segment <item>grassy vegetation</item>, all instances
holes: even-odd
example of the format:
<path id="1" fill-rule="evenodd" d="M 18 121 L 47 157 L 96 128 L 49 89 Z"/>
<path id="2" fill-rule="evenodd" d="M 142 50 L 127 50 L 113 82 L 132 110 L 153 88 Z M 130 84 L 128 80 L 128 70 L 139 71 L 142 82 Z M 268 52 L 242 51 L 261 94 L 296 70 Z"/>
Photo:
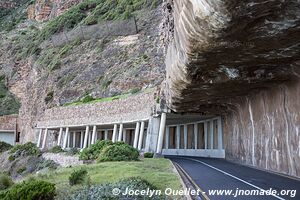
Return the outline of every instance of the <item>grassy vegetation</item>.
<path id="1" fill-rule="evenodd" d="M 88 25 L 95 24 L 101 21 L 110 20 L 128 19 L 132 17 L 134 11 L 139 10 L 146 7 L 152 5 L 148 5 L 147 0 L 120 0 L 116 1 L 106 0 L 86 0 L 74 6 L 66 12 L 58 17 L 50 21 L 45 27 L 42 31 L 40 37 L 44 40 L 48 38 L 52 35 L 61 31 L 73 28 L 79 24 L 83 24 Z"/>
<path id="2" fill-rule="evenodd" d="M 10 8 L 6 9 L 2 8 L 0 10 L 0 31 L 4 30 L 6 31 L 10 31 L 14 29 L 17 24 L 18 26 L 18 24 L 26 19 L 27 19 L 27 10 L 26 10 L 29 5 L 34 3 L 36 1 L 32 0 L 18 0 L 20 1 L 15 1 L 16 5 L 16 7 L 14 8 Z"/>
<path id="3" fill-rule="evenodd" d="M 88 98 L 89 95 L 85 96 L 82 100 L 68 103 L 66 103 L 62 106 L 75 106 L 87 104 L 91 104 L 103 102 L 109 102 L 115 100 L 121 99 L 125 99 L 126 98 L 142 92 L 144 93 L 148 93 L 154 90 L 152 89 L 154 88 L 150 88 L 142 91 L 138 90 L 140 89 L 134 88 L 127 93 L 111 97 L 103 98 L 98 98 L 96 99 L 92 98 Z M 87 99 L 91 99 L 89 101 L 85 100 Z"/>
<path id="4" fill-rule="evenodd" d="M 5 115 L 13 114 L 17 114 L 19 110 L 20 106 L 20 104 L 13 94 L 10 93 L 5 85 L 5 79 L 2 75 L 0 78 L 0 116 Z"/>
<path id="5" fill-rule="evenodd" d="M 115 182 L 119 181 L 120 179 L 132 177 L 140 177 L 146 180 L 153 185 L 159 189 L 163 190 L 169 187 L 173 189 L 180 189 L 181 187 L 180 181 L 176 174 L 172 170 L 171 164 L 168 160 L 164 159 L 143 159 L 145 160 L 134 162 L 108 162 L 96 164 L 80 166 L 69 168 L 65 168 L 51 172 L 47 174 L 43 174 L 37 175 L 37 178 L 55 183 L 58 188 L 66 189 L 70 187 L 69 184 L 69 177 L 74 170 L 79 170 L 84 167 L 88 172 L 91 179 L 91 184 L 101 184 Z M 78 189 L 75 186 L 74 190 Z"/>

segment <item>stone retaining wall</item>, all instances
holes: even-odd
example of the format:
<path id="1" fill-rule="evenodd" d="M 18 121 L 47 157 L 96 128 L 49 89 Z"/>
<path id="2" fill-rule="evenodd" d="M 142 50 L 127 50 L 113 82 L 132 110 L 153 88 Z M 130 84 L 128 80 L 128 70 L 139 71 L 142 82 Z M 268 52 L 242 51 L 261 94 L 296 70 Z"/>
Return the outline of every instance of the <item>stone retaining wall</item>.
<path id="1" fill-rule="evenodd" d="M 18 127 L 17 128 L 18 120 L 18 115 L 8 115 L 6 116 L 0 116 L 0 130 L 8 130 L 15 131 Z"/>
<path id="2" fill-rule="evenodd" d="M 77 106 L 59 107 L 46 110 L 44 115 L 38 123 L 37 121 L 37 128 L 51 128 L 73 126 L 97 125 L 104 124 L 110 124 L 124 122 L 132 122 L 144 119 L 148 119 L 152 113 L 153 107 L 155 107 L 155 90 L 147 93 L 137 94 L 127 98 L 115 100 L 108 102 L 95 103 Z"/>

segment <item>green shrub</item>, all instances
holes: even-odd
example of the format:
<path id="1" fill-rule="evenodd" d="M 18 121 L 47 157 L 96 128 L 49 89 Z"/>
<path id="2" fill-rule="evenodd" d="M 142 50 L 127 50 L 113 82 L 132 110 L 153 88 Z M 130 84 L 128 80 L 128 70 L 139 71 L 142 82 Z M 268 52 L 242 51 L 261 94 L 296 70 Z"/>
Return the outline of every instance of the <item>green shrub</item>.
<path id="1" fill-rule="evenodd" d="M 9 144 L 2 141 L 0 141 L 0 153 L 7 151 L 13 147 L 13 146 Z"/>
<path id="2" fill-rule="evenodd" d="M 80 170 L 73 171 L 70 176 L 69 179 L 69 183 L 71 186 L 84 183 L 87 179 L 88 177 L 88 173 L 86 169 L 81 168 Z"/>
<path id="3" fill-rule="evenodd" d="M 11 162 L 15 160 L 15 157 L 12 155 L 11 154 L 8 158 L 9 161 Z"/>
<path id="4" fill-rule="evenodd" d="M 29 180 L 13 186 L 3 194 L 2 193 L 3 200 L 54 200 L 55 196 L 55 185 L 51 183 L 45 181 L 35 180 Z"/>
<path id="5" fill-rule="evenodd" d="M 1 190 L 5 190 L 7 189 L 13 185 L 13 181 L 12 180 L 9 176 L 4 174 L 0 174 L 0 192 Z"/>
<path id="6" fill-rule="evenodd" d="M 137 161 L 139 156 L 139 154 L 138 150 L 137 150 L 131 146 L 122 142 L 118 142 L 103 148 L 97 160 L 97 162 L 110 161 Z"/>
<path id="7" fill-rule="evenodd" d="M 67 155 L 71 155 L 72 156 L 77 154 L 80 153 L 79 149 L 76 148 L 73 148 L 69 149 L 66 153 Z"/>
<path id="8" fill-rule="evenodd" d="M 60 153 L 65 151 L 60 147 L 62 146 L 56 146 L 52 147 L 49 151 L 51 153 Z"/>
<path id="9" fill-rule="evenodd" d="M 88 95 L 86 96 L 82 99 L 82 103 L 87 103 L 92 101 L 95 100 L 92 96 Z"/>
<path id="10" fill-rule="evenodd" d="M 47 96 L 45 98 L 45 102 L 46 104 L 53 100 L 54 92 L 55 91 L 51 91 L 49 92 L 48 92 Z"/>
<path id="11" fill-rule="evenodd" d="M 131 190 L 140 191 L 147 190 L 147 189 L 151 190 L 155 190 L 158 189 L 147 181 L 138 177 L 133 177 L 129 178 L 123 179 L 115 183 L 110 183 L 92 186 L 87 189 L 78 190 L 75 194 L 71 196 L 70 200 L 94 199 L 128 199 L 145 200 L 145 199 L 149 200 L 155 199 L 153 200 L 160 199 L 166 199 L 159 196 L 155 196 L 155 195 L 151 197 L 147 196 L 139 195 L 130 196 L 130 195 L 123 196 L 121 193 L 125 192 L 127 188 Z M 122 192 L 118 195 L 113 195 L 111 191 L 114 189 L 115 188 L 121 189 L 119 190 Z"/>
<path id="12" fill-rule="evenodd" d="M 18 175 L 19 174 L 22 174 L 25 170 L 26 172 L 26 168 L 27 167 L 23 166 L 21 167 L 17 170 Z"/>
<path id="13" fill-rule="evenodd" d="M 52 160 L 44 160 L 38 164 L 37 169 L 37 170 L 41 170 L 46 168 L 51 169 L 53 170 L 58 168 L 59 165 L 55 162 Z"/>
<path id="14" fill-rule="evenodd" d="M 94 144 L 92 145 L 88 148 L 83 149 L 80 153 L 80 160 L 92 160 L 97 159 L 101 152 L 104 147 L 114 144 L 111 141 L 107 140 L 101 140 L 103 141 L 98 141 Z"/>
<path id="15" fill-rule="evenodd" d="M 149 152 L 145 152 L 147 153 L 144 153 L 144 158 L 153 158 L 154 154 Z"/>
<path id="16" fill-rule="evenodd" d="M 31 142 L 27 142 L 29 143 L 26 143 L 22 145 L 17 145 L 13 147 L 10 151 L 10 153 L 13 153 L 15 158 L 21 156 L 21 155 L 25 156 L 34 155 L 39 155 L 41 152 L 37 146 L 33 143 Z"/>

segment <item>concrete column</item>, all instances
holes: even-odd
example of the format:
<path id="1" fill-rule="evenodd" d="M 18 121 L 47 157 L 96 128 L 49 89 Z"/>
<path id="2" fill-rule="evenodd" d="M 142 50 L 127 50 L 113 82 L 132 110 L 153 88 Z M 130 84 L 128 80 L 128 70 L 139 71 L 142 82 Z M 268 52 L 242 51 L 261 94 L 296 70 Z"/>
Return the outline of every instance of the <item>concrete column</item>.
<path id="1" fill-rule="evenodd" d="M 104 135 L 104 139 L 107 140 L 108 140 L 108 130 L 105 130 Z"/>
<path id="2" fill-rule="evenodd" d="M 64 139 L 63 148 L 64 149 L 68 148 L 67 147 L 68 138 L 69 132 L 69 127 L 67 127 L 66 130 Z"/>
<path id="3" fill-rule="evenodd" d="M 70 148 L 70 143 L 71 131 L 68 135 L 67 140 L 67 147 Z"/>
<path id="4" fill-rule="evenodd" d="M 114 124 L 114 126 L 112 138 L 112 142 L 116 142 L 117 128 L 117 124 Z"/>
<path id="5" fill-rule="evenodd" d="M 85 135 L 84 140 L 83 149 L 88 147 L 88 143 L 89 131 L 89 126 L 86 126 Z"/>
<path id="6" fill-rule="evenodd" d="M 40 130 L 37 143 L 37 147 L 40 147 L 41 145 L 41 140 L 43 132 L 43 129 L 40 129 Z"/>
<path id="7" fill-rule="evenodd" d="M 218 126 L 217 124 L 218 128 L 218 148 L 219 150 L 223 149 L 223 139 L 222 134 L 223 136 L 222 124 L 222 120 L 220 116 L 218 119 Z"/>
<path id="8" fill-rule="evenodd" d="M 46 145 L 47 138 L 48 130 L 46 127 L 43 140 L 42 149 L 45 149 Z"/>
<path id="9" fill-rule="evenodd" d="M 168 149 L 169 149 L 169 145 L 170 135 L 170 128 L 168 125 L 166 128 L 166 140 L 165 145 L 166 143 L 165 148 Z"/>
<path id="10" fill-rule="evenodd" d="M 80 133 L 80 148 L 83 148 L 84 137 L 84 133 L 82 130 Z"/>
<path id="11" fill-rule="evenodd" d="M 176 128 L 176 149 L 179 149 L 180 147 L 180 138 L 181 140 L 180 135 L 180 125 L 177 125 Z"/>
<path id="12" fill-rule="evenodd" d="M 163 143 L 164 135 L 166 124 L 166 113 L 162 113 L 161 118 L 161 120 L 159 134 L 157 148 L 156 152 L 157 154 L 161 154 L 162 152 Z"/>
<path id="13" fill-rule="evenodd" d="M 210 122 L 210 149 L 214 149 L 214 123 L 212 119 Z"/>
<path id="14" fill-rule="evenodd" d="M 125 128 L 123 131 L 123 142 L 126 143 L 127 135 L 127 130 Z"/>
<path id="15" fill-rule="evenodd" d="M 205 149 L 209 148 L 208 147 L 208 126 L 207 122 L 208 121 L 204 122 L 204 139 Z"/>
<path id="16" fill-rule="evenodd" d="M 77 147 L 76 146 L 76 132 L 74 130 L 73 135 L 73 139 L 72 144 L 73 142 L 72 147 L 73 148 Z"/>
<path id="17" fill-rule="evenodd" d="M 93 126 L 93 130 L 92 135 L 91 144 L 95 144 L 97 131 L 97 127 L 95 126 Z"/>
<path id="18" fill-rule="evenodd" d="M 141 124 L 139 137 L 138 146 L 138 150 L 141 150 L 142 149 L 142 145 L 144 137 L 145 123 L 146 122 L 142 121 Z"/>
<path id="19" fill-rule="evenodd" d="M 188 127 L 185 123 L 184 128 L 184 149 L 187 149 L 188 143 Z"/>
<path id="20" fill-rule="evenodd" d="M 121 122 L 119 130 L 118 141 L 122 141 L 123 129 L 123 125 Z"/>
<path id="21" fill-rule="evenodd" d="M 140 122 L 137 122 L 136 125 L 135 133 L 134 138 L 134 143 L 133 147 L 136 148 L 137 148 L 138 144 L 138 139 L 140 127 Z"/>
<path id="22" fill-rule="evenodd" d="M 57 146 L 61 146 L 61 141 L 63 132 L 63 128 L 60 128 L 59 133 L 57 144 Z"/>
<path id="23" fill-rule="evenodd" d="M 194 148 L 197 149 L 198 149 L 198 125 L 196 122 L 194 125 Z"/>

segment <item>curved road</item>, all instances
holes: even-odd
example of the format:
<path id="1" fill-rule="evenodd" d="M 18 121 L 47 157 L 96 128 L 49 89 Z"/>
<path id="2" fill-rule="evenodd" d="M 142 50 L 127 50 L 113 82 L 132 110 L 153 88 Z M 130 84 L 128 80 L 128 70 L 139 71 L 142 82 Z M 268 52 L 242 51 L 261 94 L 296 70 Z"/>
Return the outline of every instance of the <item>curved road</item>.
<path id="1" fill-rule="evenodd" d="M 189 157 L 173 157 L 169 156 L 168 158 L 179 165 L 193 180 L 194 182 L 204 193 L 203 199 L 220 200 L 240 199 L 245 200 L 270 200 L 287 199 L 300 200 L 300 182 L 299 180 L 275 174 L 236 164 L 220 159 L 201 158 Z"/>

